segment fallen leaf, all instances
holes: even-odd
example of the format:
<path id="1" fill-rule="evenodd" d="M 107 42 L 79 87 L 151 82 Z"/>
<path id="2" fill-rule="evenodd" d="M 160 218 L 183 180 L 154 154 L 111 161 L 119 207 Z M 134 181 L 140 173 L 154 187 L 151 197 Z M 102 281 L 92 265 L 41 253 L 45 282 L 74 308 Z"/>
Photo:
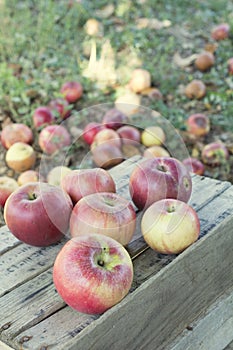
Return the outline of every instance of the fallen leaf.
<path id="1" fill-rule="evenodd" d="M 171 21 L 167 20 L 161 21 L 155 18 L 149 19 L 151 18 L 140 18 L 136 20 L 136 27 L 139 29 L 149 28 L 152 29 L 157 29 L 157 30 L 162 28 L 171 26 Z"/>
<path id="2" fill-rule="evenodd" d="M 173 57 L 173 61 L 177 66 L 181 67 L 185 67 L 189 66 L 195 61 L 198 56 L 198 54 L 193 54 L 187 57 L 183 58 L 182 58 L 178 52 L 176 52 Z"/>
<path id="3" fill-rule="evenodd" d="M 96 11 L 96 15 L 101 18 L 107 18 L 109 17 L 114 13 L 115 9 L 114 5 L 113 4 L 109 4 L 105 6 L 101 9 Z"/>

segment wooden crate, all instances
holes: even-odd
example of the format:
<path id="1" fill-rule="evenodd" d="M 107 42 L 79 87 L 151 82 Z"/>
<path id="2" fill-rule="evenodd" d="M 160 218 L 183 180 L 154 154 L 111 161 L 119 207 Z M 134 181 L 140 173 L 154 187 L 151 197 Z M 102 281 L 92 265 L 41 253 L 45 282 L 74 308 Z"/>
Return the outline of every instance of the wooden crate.
<path id="1" fill-rule="evenodd" d="M 130 293 L 118 304 L 100 316 L 85 315 L 74 311 L 63 302 L 55 290 L 52 279 L 52 270 L 54 259 L 65 241 L 46 248 L 32 247 L 20 242 L 4 226 L 0 230 L 0 269 L 1 273 L 0 290 L 0 349 L 4 349 L 4 344 L 16 349 L 46 350 L 53 349 L 65 350 L 154 349 L 168 349 L 178 335 L 185 331 L 191 332 L 191 325 L 200 315 L 205 314 L 213 303 L 233 286 L 233 257 L 232 253 L 233 237 L 233 186 L 229 183 L 193 175 L 193 190 L 190 203 L 197 212 L 201 223 L 201 238 L 177 257 L 159 254 L 147 247 L 141 235 L 140 228 L 141 213 L 137 213 L 137 231 L 127 248 L 133 260 L 134 268 L 134 280 Z M 128 181 L 130 174 L 136 163 L 141 161 L 141 157 L 133 157 L 110 171 L 117 184 L 117 192 L 129 199 Z"/>

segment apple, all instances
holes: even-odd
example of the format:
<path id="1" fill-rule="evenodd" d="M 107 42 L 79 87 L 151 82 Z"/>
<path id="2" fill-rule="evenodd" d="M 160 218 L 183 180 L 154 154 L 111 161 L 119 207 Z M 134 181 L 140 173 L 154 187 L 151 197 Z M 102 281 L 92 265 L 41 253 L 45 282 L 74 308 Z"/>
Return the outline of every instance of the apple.
<path id="1" fill-rule="evenodd" d="M 133 265 L 129 254 L 123 246 L 112 238 L 98 234 L 88 234 L 90 235 L 76 237 L 68 241 L 57 255 L 53 269 L 53 279 L 56 289 L 63 300 L 72 308 L 80 312 L 90 314 L 101 314 L 122 300 L 128 293 L 131 287 L 133 279 Z"/>
<path id="2" fill-rule="evenodd" d="M 45 125 L 52 124 L 54 121 L 55 123 L 55 117 L 50 108 L 46 106 L 41 106 L 37 108 L 36 108 L 32 116 L 34 128 L 44 127 Z"/>
<path id="3" fill-rule="evenodd" d="M 71 169 L 65 166 L 56 166 L 49 171 L 47 175 L 47 182 L 52 185 L 59 186 L 61 185 L 61 182 L 64 177 L 72 171 Z"/>
<path id="4" fill-rule="evenodd" d="M 20 187 L 21 186 L 27 183 L 32 182 L 36 182 L 43 181 L 44 183 L 44 179 L 38 171 L 34 170 L 27 170 L 23 172 L 19 175 L 17 181 Z"/>
<path id="5" fill-rule="evenodd" d="M 188 204 L 176 199 L 164 199 L 152 204 L 144 213 L 141 222 L 141 230 L 145 241 L 151 248 L 162 254 L 177 254 L 181 252 L 196 241 L 198 239 L 200 232 L 200 222 L 196 211 L 190 206 Z"/>
<path id="6" fill-rule="evenodd" d="M 162 157 L 170 157 L 170 155 L 166 149 L 160 146 L 157 145 L 149 147 L 144 150 L 143 157 L 147 158 Z"/>
<path id="7" fill-rule="evenodd" d="M 48 106 L 53 113 L 63 120 L 67 119 L 70 116 L 71 112 L 69 107 L 69 103 L 65 99 L 61 98 L 57 98 L 50 101 Z"/>
<path id="8" fill-rule="evenodd" d="M 233 75 L 233 57 L 229 59 L 227 63 L 228 65 L 228 70 L 229 74 Z"/>
<path id="9" fill-rule="evenodd" d="M 105 127 L 116 130 L 117 129 L 127 122 L 127 117 L 124 113 L 114 107 L 106 112 L 102 120 L 102 123 Z"/>
<path id="10" fill-rule="evenodd" d="M 209 117 L 204 114 L 200 113 L 196 113 L 189 116 L 186 122 L 187 127 L 187 131 L 191 134 L 195 135 L 196 136 L 204 136 L 208 134 L 210 130 L 210 122 Z"/>
<path id="11" fill-rule="evenodd" d="M 116 240 L 123 245 L 127 245 L 130 241 L 134 233 L 136 226 L 136 214 L 131 202 L 115 193 L 107 192 L 98 192 L 100 193 L 95 193 L 85 196 L 81 199 L 75 205 L 70 218 L 70 228 L 71 236 L 73 237 L 81 235 L 87 235 L 91 233 L 104 234 Z"/>
<path id="12" fill-rule="evenodd" d="M 191 195 L 192 187 L 192 182 L 190 173 L 182 162 L 175 158 L 167 157 L 154 157 L 146 160 L 136 165 L 130 176 L 129 183 L 129 187 L 131 198 L 138 209 L 145 209 L 155 202 L 162 199 L 169 198 L 176 198 L 187 203 Z"/>
<path id="13" fill-rule="evenodd" d="M 96 165 L 97 166 L 106 169 L 110 168 L 120 163 L 124 160 L 124 156 L 120 148 L 107 142 L 105 142 L 91 149 L 92 157 L 93 160 Z"/>
<path id="14" fill-rule="evenodd" d="M 5 204 L 4 211 L 4 218 L 7 225 L 12 234 L 24 243 L 35 246 L 47 246 L 57 242 L 67 233 L 69 226 L 69 221 L 73 206 L 70 198 L 61 188 L 45 183 L 34 182 L 26 184 L 20 187 L 9 196 Z"/>
<path id="15" fill-rule="evenodd" d="M 36 154 L 33 148 L 29 145 L 25 143 L 21 142 L 16 142 L 7 150 L 6 154 L 5 159 L 7 166 L 17 172 L 22 172 L 32 168 L 35 164 L 36 160 Z"/>
<path id="16" fill-rule="evenodd" d="M 131 145 L 136 146 L 140 144 L 141 138 L 141 134 L 139 130 L 136 127 L 128 125 L 124 125 L 117 130 L 118 135 L 120 136 L 123 144 L 127 145 Z"/>
<path id="17" fill-rule="evenodd" d="M 193 79 L 185 88 L 185 95 L 190 99 L 200 99 L 204 97 L 206 93 L 206 87 L 204 83 L 200 80 L 196 79 Z"/>
<path id="18" fill-rule="evenodd" d="M 19 186 L 16 180 L 7 176 L 1 176 L 0 179 L 0 208 L 3 208 L 7 199 L 10 195 L 12 193 L 16 190 Z"/>
<path id="19" fill-rule="evenodd" d="M 147 70 L 143 69 L 135 69 L 132 73 L 131 79 L 129 83 L 129 86 L 132 91 L 136 93 L 139 93 L 148 88 L 151 86 L 151 76 L 149 72 Z"/>
<path id="20" fill-rule="evenodd" d="M 195 65 L 197 69 L 203 72 L 207 71 L 209 69 L 214 65 L 215 59 L 213 53 L 206 51 L 199 54 L 195 61 Z"/>
<path id="21" fill-rule="evenodd" d="M 32 131 L 27 125 L 20 123 L 13 123 L 7 125 L 2 129 L 1 136 L 1 142 L 4 148 L 9 149 L 14 143 L 19 142 L 23 142 L 29 144 L 33 143 L 33 135 Z"/>
<path id="22" fill-rule="evenodd" d="M 93 142 L 94 138 L 99 131 L 104 129 L 104 127 L 101 123 L 93 122 L 89 122 L 85 127 L 83 131 L 83 135 L 82 136 L 84 141 L 89 145 L 91 145 Z"/>
<path id="23" fill-rule="evenodd" d="M 61 125 L 49 125 L 44 128 L 40 133 L 38 139 L 39 145 L 43 152 L 50 155 L 71 144 L 71 138 L 69 133 L 66 128 Z"/>
<path id="24" fill-rule="evenodd" d="M 70 196 L 74 204 L 78 202 L 81 198 L 87 195 L 98 192 L 116 192 L 116 188 L 115 183 L 113 179 L 107 170 L 100 168 L 95 168 L 93 169 L 87 169 L 73 170 L 64 176 L 61 181 L 61 186 L 66 193 Z"/>
<path id="25" fill-rule="evenodd" d="M 141 140 L 142 144 L 148 147 L 155 145 L 160 145 L 164 143 L 166 137 L 164 132 L 162 128 L 158 126 L 149 126 L 143 130 L 141 136 Z"/>
<path id="26" fill-rule="evenodd" d="M 190 158 L 186 158 L 181 162 L 185 165 L 189 172 L 194 173 L 198 175 L 203 175 L 205 170 L 205 167 L 203 163 L 199 160 L 197 158 L 189 157 Z"/>
<path id="27" fill-rule="evenodd" d="M 102 23 L 97 20 L 94 18 L 89 18 L 85 24 L 85 30 L 88 35 L 93 36 L 97 36 L 102 34 L 103 30 Z"/>
<path id="28" fill-rule="evenodd" d="M 213 28 L 211 32 L 211 36 L 213 39 L 218 41 L 223 40 L 229 37 L 230 30 L 230 26 L 226 23 L 222 23 Z"/>
<path id="29" fill-rule="evenodd" d="M 204 146 L 201 153 L 202 161 L 206 164 L 214 166 L 220 165 L 226 163 L 227 159 L 229 158 L 229 154 L 228 150 L 224 144 L 220 142 L 213 142 Z"/>
<path id="30" fill-rule="evenodd" d="M 95 136 L 93 141 L 91 145 L 91 149 L 93 149 L 101 144 L 107 143 L 110 145 L 115 146 L 119 148 L 121 147 L 121 139 L 117 132 L 112 129 L 105 128 L 101 130 L 95 135 Z"/>
<path id="31" fill-rule="evenodd" d="M 60 90 L 61 93 L 68 103 L 74 103 L 82 97 L 83 93 L 83 89 L 82 84 L 76 81 L 68 81 L 63 84 Z"/>

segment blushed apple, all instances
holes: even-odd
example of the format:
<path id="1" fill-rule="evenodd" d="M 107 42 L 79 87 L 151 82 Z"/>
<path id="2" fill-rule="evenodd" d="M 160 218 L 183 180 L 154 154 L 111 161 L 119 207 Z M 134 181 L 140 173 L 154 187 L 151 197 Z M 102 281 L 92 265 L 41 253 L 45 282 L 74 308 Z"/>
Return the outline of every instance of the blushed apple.
<path id="1" fill-rule="evenodd" d="M 63 177 L 61 182 L 61 186 L 66 193 L 70 196 L 74 204 L 78 202 L 81 198 L 87 195 L 98 192 L 116 192 L 116 188 L 115 183 L 113 179 L 107 170 L 100 168 L 96 168 L 92 169 L 87 169 L 73 170 L 67 174 Z"/>
<path id="2" fill-rule="evenodd" d="M 27 125 L 20 123 L 13 123 L 8 125 L 7 125 L 2 129 L 1 136 L 1 142 L 4 148 L 9 149 L 14 143 L 19 142 L 23 142 L 28 144 L 32 144 L 33 140 L 33 135 L 32 131 Z"/>
<path id="3" fill-rule="evenodd" d="M 214 65 L 215 61 L 215 59 L 213 53 L 206 51 L 199 54 L 195 61 L 195 65 L 197 69 L 203 72 L 207 71 L 209 69 Z"/>
<path id="4" fill-rule="evenodd" d="M 204 114 L 200 113 L 196 113 L 191 115 L 190 115 L 186 121 L 187 129 L 188 132 L 196 136 L 204 136 L 208 134 L 210 130 L 210 122 L 209 117 Z"/>
<path id="5" fill-rule="evenodd" d="M 120 163 L 124 160 L 124 156 L 120 148 L 107 142 L 106 142 L 92 148 L 91 150 L 92 156 L 92 158 L 96 166 L 106 169 L 110 168 Z"/>
<path id="6" fill-rule="evenodd" d="M 72 171 L 71 169 L 65 166 L 55 166 L 57 167 L 52 168 L 47 175 L 47 182 L 52 185 L 59 186 L 60 186 L 63 178 Z"/>
<path id="7" fill-rule="evenodd" d="M 82 136 L 84 141 L 89 145 L 91 145 L 93 142 L 94 138 L 99 131 L 104 129 L 104 127 L 101 123 L 93 122 L 89 122 L 85 127 L 83 131 L 83 135 Z"/>
<path id="8" fill-rule="evenodd" d="M 82 84 L 76 81 L 68 81 L 63 84 L 60 90 L 60 91 L 65 99 L 66 99 L 68 103 L 74 103 L 82 97 L 83 93 L 83 89 Z"/>
<path id="9" fill-rule="evenodd" d="M 131 198 L 138 209 L 145 209 L 155 202 L 162 199 L 169 198 L 176 198 L 187 203 L 191 195 L 192 187 L 192 181 L 190 173 L 182 162 L 175 158 L 167 157 L 158 157 L 154 158 L 148 159 L 136 165 L 130 176 L 129 187 Z"/>
<path id="10" fill-rule="evenodd" d="M 113 109 L 108 110 L 103 117 L 102 122 L 103 125 L 108 128 L 113 129 L 115 130 L 119 128 L 127 122 L 128 118 L 125 114 L 116 108 L 111 108 Z"/>
<path id="11" fill-rule="evenodd" d="M 220 142 L 214 142 L 207 144 L 203 147 L 201 155 L 202 159 L 202 161 L 206 164 L 213 166 L 215 166 L 220 165 L 225 163 L 229 157 L 229 153 L 228 150 L 224 144 Z"/>
<path id="12" fill-rule="evenodd" d="M 90 314 L 101 314 L 114 305 L 120 302 L 128 293 L 132 284 L 133 278 L 133 268 L 132 261 L 128 253 L 124 247 L 112 238 L 98 234 L 90 234 L 86 236 L 75 237 L 66 243 L 58 254 L 54 264 L 53 273 L 53 279 L 56 289 L 63 300 L 72 308 L 80 312 Z"/>
<path id="13" fill-rule="evenodd" d="M 157 126 L 149 126 L 143 130 L 141 136 L 141 140 L 142 144 L 148 147 L 156 145 L 161 145 L 165 142 L 166 136 L 164 131 L 161 127 Z"/>
<path id="14" fill-rule="evenodd" d="M 186 87 L 185 86 L 185 91 L 184 91 L 187 98 L 192 99 L 199 99 L 203 98 L 206 94 L 206 86 L 201 80 L 195 79 L 188 83 Z"/>
<path id="15" fill-rule="evenodd" d="M 3 208 L 7 199 L 10 195 L 12 193 L 16 190 L 19 186 L 16 180 L 8 176 L 1 176 L 0 179 L 0 208 Z"/>
<path id="16" fill-rule="evenodd" d="M 123 245 L 127 245 L 130 241 L 134 233 L 136 226 L 136 214 L 132 205 L 129 201 L 115 193 L 105 192 L 100 192 L 88 195 L 79 200 L 77 204 L 75 205 L 70 218 L 70 228 L 71 236 L 73 237 L 81 235 L 87 235 L 92 232 L 106 235 L 116 240 Z"/>
<path id="17" fill-rule="evenodd" d="M 16 142 L 7 150 L 6 154 L 5 159 L 7 166 L 17 172 L 22 172 L 30 169 L 35 165 L 36 159 L 36 154 L 33 148 L 29 145 L 25 143 L 21 142 Z"/>
<path id="18" fill-rule="evenodd" d="M 142 234 L 147 244 L 153 249 L 162 254 L 177 254 L 181 252 L 196 241 L 198 239 L 200 232 L 200 222 L 197 213 L 192 207 L 185 203 L 176 199 L 164 199 L 152 204 L 144 213 L 141 222 L 141 228 Z"/>
<path id="19" fill-rule="evenodd" d="M 190 157 L 185 159 L 181 162 L 185 165 L 189 172 L 194 173 L 198 175 L 203 175 L 205 170 L 205 167 L 203 163 L 199 160 L 196 158 Z"/>
<path id="20" fill-rule="evenodd" d="M 47 246 L 57 242 L 67 233 L 69 226 L 69 221 L 73 206 L 70 198 L 61 188 L 45 183 L 34 182 L 26 184 L 20 187 L 9 196 L 5 204 L 4 211 L 4 218 L 7 225 L 12 234 L 24 243 L 35 246 Z"/>
<path id="21" fill-rule="evenodd" d="M 143 157 L 147 158 L 162 157 L 170 157 L 170 155 L 166 149 L 161 146 L 156 145 L 154 146 L 149 147 L 144 150 Z"/>
<path id="22" fill-rule="evenodd" d="M 95 135 L 95 136 L 93 141 L 91 145 L 91 149 L 96 148 L 94 147 L 101 145 L 99 144 L 107 143 L 110 145 L 115 146 L 119 148 L 121 147 L 121 139 L 117 132 L 112 129 L 105 128 L 101 130 Z"/>
<path id="23" fill-rule="evenodd" d="M 120 136 L 123 144 L 130 145 L 134 145 L 136 146 L 140 144 L 141 138 L 141 134 L 139 130 L 135 127 L 130 125 L 124 125 L 117 130 L 117 132 Z"/>
<path id="24" fill-rule="evenodd" d="M 30 182 L 34 182 L 45 181 L 44 179 L 38 171 L 34 170 L 27 170 L 23 172 L 19 175 L 17 181 L 19 185 L 20 186 L 24 185 Z"/>
<path id="25" fill-rule="evenodd" d="M 48 106 L 52 112 L 54 114 L 63 120 L 67 119 L 70 116 L 71 112 L 70 107 L 69 109 L 69 104 L 66 99 L 61 98 L 57 98 L 50 101 Z"/>
<path id="26" fill-rule="evenodd" d="M 71 144 L 71 138 L 69 133 L 66 128 L 61 125 L 49 125 L 44 128 L 40 133 L 38 139 L 39 145 L 43 152 L 50 155 Z"/>
<path id="27" fill-rule="evenodd" d="M 223 40 L 229 37 L 230 29 L 230 28 L 229 24 L 225 23 L 221 23 L 213 28 L 211 32 L 211 36 L 213 39 L 218 41 Z"/>
<path id="28" fill-rule="evenodd" d="M 55 117 L 50 108 L 46 106 L 40 106 L 34 110 L 32 117 L 34 127 L 36 128 L 43 127 L 54 122 L 55 122 Z"/>

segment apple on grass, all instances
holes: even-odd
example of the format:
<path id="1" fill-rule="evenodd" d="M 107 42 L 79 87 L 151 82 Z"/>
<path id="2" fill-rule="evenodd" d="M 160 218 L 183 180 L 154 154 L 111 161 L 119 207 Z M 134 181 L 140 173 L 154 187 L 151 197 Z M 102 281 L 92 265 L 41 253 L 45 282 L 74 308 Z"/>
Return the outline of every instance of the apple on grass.
<path id="1" fill-rule="evenodd" d="M 195 135 L 196 136 L 204 136 L 208 134 L 210 130 L 210 122 L 209 117 L 204 114 L 200 113 L 196 113 L 189 116 L 186 122 L 187 127 L 187 131 L 191 134 Z"/>
<path id="2" fill-rule="evenodd" d="M 16 190 L 19 186 L 16 180 L 7 176 L 1 176 L 0 179 L 0 208 L 3 208 L 7 199 L 10 195 L 12 193 Z"/>
<path id="3" fill-rule="evenodd" d="M 21 142 L 29 144 L 32 144 L 33 140 L 33 135 L 32 131 L 27 125 L 20 123 L 11 123 L 13 124 L 6 125 L 3 129 L 1 133 L 1 142 L 4 148 L 9 149 L 13 144 L 17 142 Z"/>
<path id="4" fill-rule="evenodd" d="M 149 147 L 155 145 L 162 145 L 165 141 L 166 136 L 165 135 L 164 131 L 161 127 L 157 126 L 150 126 L 143 130 L 142 134 L 141 135 L 141 141 L 144 146 Z"/>
<path id="5" fill-rule="evenodd" d="M 70 218 L 70 228 L 71 236 L 73 237 L 81 235 L 87 235 L 91 232 L 93 232 L 106 235 L 116 240 L 123 245 L 127 245 L 130 241 L 134 233 L 136 225 L 136 214 L 132 205 L 129 201 L 115 193 L 102 192 L 88 195 L 79 200 L 79 202 L 75 205 Z"/>
<path id="6" fill-rule="evenodd" d="M 61 182 L 61 186 L 64 191 L 70 196 L 74 204 L 78 202 L 81 198 L 87 195 L 98 192 L 116 192 L 116 188 L 115 183 L 113 179 L 107 170 L 100 168 L 95 168 L 93 169 L 88 169 L 72 170 L 62 178 Z"/>
<path id="7" fill-rule="evenodd" d="M 93 141 L 91 145 L 91 149 L 92 149 L 97 146 L 104 143 L 108 143 L 110 145 L 115 146 L 120 148 L 121 146 L 121 139 L 118 133 L 112 129 L 105 128 L 101 130 L 95 135 L 95 136 Z"/>
<path id="8" fill-rule="evenodd" d="M 46 106 L 40 106 L 34 110 L 32 117 L 33 121 L 33 124 L 35 128 L 44 127 L 44 126 L 52 123 L 55 122 L 55 117 L 50 108 Z"/>
<path id="9" fill-rule="evenodd" d="M 12 169 L 17 172 L 22 172 L 30 169 L 34 166 L 36 159 L 36 155 L 34 149 L 29 145 L 25 143 L 21 142 L 16 142 L 7 150 L 5 159 L 8 167 Z"/>
<path id="10" fill-rule="evenodd" d="M 61 125 L 51 125 L 47 126 L 40 132 L 38 141 L 39 145 L 43 152 L 50 155 L 71 144 L 71 138 L 69 133 L 66 128 Z"/>
<path id="11" fill-rule="evenodd" d="M 229 158 L 229 154 L 228 150 L 225 145 L 221 142 L 217 142 L 217 141 L 205 145 L 202 150 L 201 156 L 204 163 L 211 166 L 217 166 L 226 163 L 227 159 Z"/>
<path id="12" fill-rule="evenodd" d="M 131 287 L 133 279 L 133 264 L 128 252 L 122 245 L 113 239 L 103 235 L 90 233 L 86 236 L 76 237 L 68 241 L 57 255 L 53 269 L 53 281 L 58 293 L 67 304 L 74 309 L 80 312 L 88 314 L 101 314 L 122 300 L 128 293 Z"/>
<path id="13" fill-rule="evenodd" d="M 211 32 L 211 37 L 215 40 L 219 41 L 228 38 L 230 32 L 230 28 L 229 24 L 225 23 L 221 23 L 213 28 Z"/>
<path id="14" fill-rule="evenodd" d="M 195 79 L 186 85 L 184 92 L 187 98 L 192 99 L 202 99 L 206 94 L 206 85 L 202 82 L 204 81 L 197 79 Z"/>
<path id="15" fill-rule="evenodd" d="M 70 109 L 69 104 L 66 99 L 61 98 L 57 98 L 50 101 L 48 106 L 54 115 L 57 116 L 63 120 L 67 119 L 70 115 L 71 113 Z"/>
<path id="16" fill-rule="evenodd" d="M 47 246 L 57 242 L 68 232 L 70 216 L 73 208 L 72 201 L 68 195 L 58 187 L 45 183 L 40 183 L 36 182 L 26 184 L 20 187 L 9 196 L 5 204 L 4 211 L 4 217 L 6 224 L 13 235 L 23 242 L 35 246 Z"/>
<path id="17" fill-rule="evenodd" d="M 190 173 L 182 162 L 175 158 L 167 157 L 156 157 L 147 159 L 139 164 L 136 165 L 130 176 L 129 183 L 129 187 L 131 198 L 139 210 L 145 209 L 155 202 L 162 199 L 169 198 L 176 198 L 187 203 L 191 195 L 192 187 L 192 181 Z"/>
<path id="18" fill-rule="evenodd" d="M 83 131 L 83 135 L 82 136 L 84 141 L 89 145 L 91 145 L 96 135 L 100 130 L 104 129 L 104 126 L 102 124 L 95 122 L 89 122 L 85 127 Z"/>
<path id="19" fill-rule="evenodd" d="M 82 84 L 76 81 L 68 81 L 63 84 L 60 90 L 61 93 L 68 103 L 74 103 L 82 97 L 83 93 L 83 89 Z"/>
<path id="20" fill-rule="evenodd" d="M 147 244 L 153 249 L 163 254 L 177 254 L 181 252 L 197 240 L 200 233 L 200 222 L 197 213 L 192 207 L 185 203 L 176 199 L 164 199 L 152 204 L 144 213 L 141 222 L 141 228 L 143 236 Z"/>

